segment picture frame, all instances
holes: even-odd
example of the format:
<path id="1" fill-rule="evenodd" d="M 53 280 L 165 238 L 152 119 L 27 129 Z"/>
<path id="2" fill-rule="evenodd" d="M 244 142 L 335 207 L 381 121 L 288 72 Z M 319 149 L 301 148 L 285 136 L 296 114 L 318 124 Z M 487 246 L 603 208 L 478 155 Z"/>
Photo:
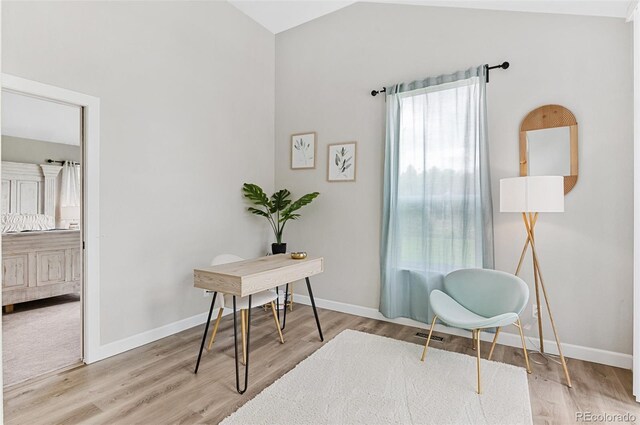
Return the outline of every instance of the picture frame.
<path id="1" fill-rule="evenodd" d="M 317 150 L 316 132 L 307 132 L 305 133 L 292 134 L 291 138 L 290 151 L 290 167 L 292 170 L 301 169 L 316 169 L 315 161 Z"/>
<path id="2" fill-rule="evenodd" d="M 327 181 L 332 182 L 355 182 L 356 178 L 357 152 L 357 142 L 352 141 L 348 142 L 328 144 L 327 171 Z"/>

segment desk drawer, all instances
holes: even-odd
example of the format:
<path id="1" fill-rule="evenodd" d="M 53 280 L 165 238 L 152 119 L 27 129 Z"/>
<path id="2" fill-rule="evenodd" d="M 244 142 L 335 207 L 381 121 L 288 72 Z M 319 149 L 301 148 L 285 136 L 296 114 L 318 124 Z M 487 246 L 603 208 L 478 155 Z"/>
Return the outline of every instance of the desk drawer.
<path id="1" fill-rule="evenodd" d="M 242 278 L 241 292 L 241 296 L 244 296 L 283 285 L 321 273 L 323 270 L 323 259 L 319 258 L 308 261 L 302 261 L 298 264 L 293 264 L 289 266 L 274 270 L 267 271 L 247 276 Z"/>
<path id="2" fill-rule="evenodd" d="M 323 258 L 296 261 L 289 259 L 286 264 L 266 270 L 258 271 L 248 269 L 245 275 L 243 270 L 237 270 L 233 267 L 242 267 L 242 263 L 238 266 L 229 265 L 227 269 L 220 270 L 213 267 L 209 270 L 199 269 L 194 270 L 194 287 L 239 296 L 245 296 L 273 288 L 318 274 L 323 271 Z M 282 259 L 276 259 L 272 261 L 282 262 Z"/>

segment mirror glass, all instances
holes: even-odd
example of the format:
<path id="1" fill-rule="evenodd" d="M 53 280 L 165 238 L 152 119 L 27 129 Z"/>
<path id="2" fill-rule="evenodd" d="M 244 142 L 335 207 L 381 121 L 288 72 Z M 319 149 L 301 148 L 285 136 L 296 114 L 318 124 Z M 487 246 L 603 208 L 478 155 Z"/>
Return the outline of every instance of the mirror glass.
<path id="1" fill-rule="evenodd" d="M 527 114 L 520 125 L 519 144 L 520 176 L 533 176 L 552 175 L 564 177 L 564 190 L 565 194 L 572 190 L 578 179 L 578 124 L 576 118 L 570 110 L 560 105 L 552 104 L 536 108 Z"/>
<path id="2" fill-rule="evenodd" d="M 528 167 L 528 175 L 535 176 L 549 175 L 564 176 L 568 176 L 571 174 L 570 167 L 570 127 L 560 127 L 526 131 L 526 135 Z"/>

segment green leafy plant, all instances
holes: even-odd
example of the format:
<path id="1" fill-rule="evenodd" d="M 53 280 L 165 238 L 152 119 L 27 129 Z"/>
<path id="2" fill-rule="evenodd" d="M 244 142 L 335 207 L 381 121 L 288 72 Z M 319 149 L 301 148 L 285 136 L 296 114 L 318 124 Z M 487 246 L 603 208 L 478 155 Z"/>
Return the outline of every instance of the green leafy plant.
<path id="1" fill-rule="evenodd" d="M 248 211 L 259 216 L 265 217 L 269 222 L 276 238 L 276 243 L 281 244 L 283 231 L 287 221 L 299 219 L 300 215 L 297 211 L 312 202 L 319 194 L 319 192 L 314 192 L 304 195 L 294 202 L 290 198 L 291 192 L 286 189 L 281 189 L 269 197 L 265 193 L 262 188 L 257 185 L 249 183 L 245 183 L 242 188 L 244 196 L 260 208 L 249 207 Z"/>

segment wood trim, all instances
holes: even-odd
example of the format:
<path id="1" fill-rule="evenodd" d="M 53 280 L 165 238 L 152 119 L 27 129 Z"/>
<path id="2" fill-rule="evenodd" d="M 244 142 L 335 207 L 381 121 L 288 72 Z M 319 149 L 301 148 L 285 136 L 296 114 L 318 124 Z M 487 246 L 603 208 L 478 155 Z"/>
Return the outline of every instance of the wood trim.
<path id="1" fill-rule="evenodd" d="M 537 108 L 527 114 L 521 124 L 520 131 L 527 131 L 569 126 L 577 125 L 576 119 L 572 112 L 566 108 L 560 105 L 550 104 L 552 105 L 545 105 Z"/>
<path id="2" fill-rule="evenodd" d="M 551 104 L 542 106 L 535 109 L 527 114 L 521 123 L 519 137 L 519 146 L 520 154 L 519 162 L 520 176 L 528 176 L 528 157 L 526 132 L 550 128 L 569 127 L 570 131 L 570 176 L 564 176 L 564 191 L 565 195 L 573 189 L 578 179 L 578 124 L 574 115 L 571 111 L 560 105 Z"/>
<path id="3" fill-rule="evenodd" d="M 528 176 L 528 163 L 526 139 L 526 132 L 520 131 L 519 136 L 519 156 L 520 154 L 519 168 L 520 176 Z"/>
<path id="4" fill-rule="evenodd" d="M 293 134 L 290 137 L 289 151 L 290 155 L 290 170 L 302 170 L 315 169 L 317 162 L 317 148 L 318 142 L 317 133 L 314 131 L 310 132 L 306 132 Z M 293 167 L 293 144 L 294 140 L 293 140 L 295 136 L 301 136 L 308 135 L 313 133 L 314 137 L 314 157 L 313 166 L 307 167 Z"/>

